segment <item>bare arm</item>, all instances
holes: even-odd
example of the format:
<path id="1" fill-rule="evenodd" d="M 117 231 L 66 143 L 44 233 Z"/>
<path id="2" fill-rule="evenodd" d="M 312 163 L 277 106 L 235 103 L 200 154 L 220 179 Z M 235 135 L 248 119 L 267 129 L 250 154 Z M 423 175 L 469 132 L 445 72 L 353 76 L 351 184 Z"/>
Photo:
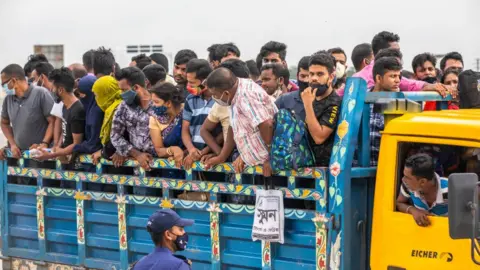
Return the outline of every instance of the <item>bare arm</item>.
<path id="1" fill-rule="evenodd" d="M 10 124 L 10 120 L 2 117 L 1 120 L 1 129 L 3 133 L 8 141 L 9 145 L 12 146 L 16 145 L 13 134 L 13 130 Z"/>
<path id="2" fill-rule="evenodd" d="M 54 143 L 54 147 L 61 147 L 62 135 L 63 137 L 62 130 L 62 119 L 57 117 L 54 117 L 54 126 L 53 133 Z"/>
<path id="3" fill-rule="evenodd" d="M 150 129 L 150 135 L 156 152 L 158 157 L 162 158 L 163 157 L 168 157 L 171 155 L 167 154 L 167 148 L 165 148 L 163 143 L 163 139 L 160 133 L 161 133 L 159 129 Z"/>
<path id="4" fill-rule="evenodd" d="M 410 210 L 409 207 L 412 208 L 413 206 L 409 204 L 409 198 L 405 197 L 400 191 L 399 193 L 396 201 L 396 205 L 397 209 L 399 212 L 408 213 L 407 210 L 407 209 Z"/>
<path id="5" fill-rule="evenodd" d="M 47 118 L 48 124 L 48 126 L 44 137 L 42 143 L 44 142 L 48 144 L 51 142 L 53 135 L 54 132 L 55 118 L 54 116 L 50 116 Z"/>
<path id="6" fill-rule="evenodd" d="M 270 119 L 263 122 L 258 126 L 260 133 L 261 137 L 268 149 L 268 151 L 270 151 L 272 139 L 273 139 L 273 121 L 274 120 Z"/>
<path id="7" fill-rule="evenodd" d="M 83 138 L 84 134 L 77 134 L 73 133 L 72 135 L 73 139 L 73 143 L 66 147 L 58 150 L 58 151 L 44 155 L 44 159 L 51 159 L 56 158 L 61 156 L 65 156 L 69 155 L 73 153 L 73 149 L 75 145 L 80 144 L 83 140 Z"/>
<path id="8" fill-rule="evenodd" d="M 217 142 L 216 138 L 213 137 L 212 132 L 214 130 L 218 123 L 214 123 L 207 119 L 206 119 L 202 125 L 200 132 L 201 137 L 203 138 L 205 142 L 212 150 L 216 155 L 219 155 L 222 149 L 218 143 Z M 223 133 L 219 134 L 223 136 Z"/>
<path id="9" fill-rule="evenodd" d="M 229 128 L 226 140 L 220 153 L 220 155 L 218 155 L 219 161 L 221 163 L 225 162 L 230 156 L 232 153 L 235 147 L 235 143 L 233 135 L 233 131 L 232 127 L 229 127 Z"/>
<path id="10" fill-rule="evenodd" d="M 192 140 L 189 128 L 190 126 L 190 122 L 185 120 L 183 120 L 182 125 L 182 139 L 183 143 L 190 154 L 191 154 L 197 150 L 194 146 Z"/>

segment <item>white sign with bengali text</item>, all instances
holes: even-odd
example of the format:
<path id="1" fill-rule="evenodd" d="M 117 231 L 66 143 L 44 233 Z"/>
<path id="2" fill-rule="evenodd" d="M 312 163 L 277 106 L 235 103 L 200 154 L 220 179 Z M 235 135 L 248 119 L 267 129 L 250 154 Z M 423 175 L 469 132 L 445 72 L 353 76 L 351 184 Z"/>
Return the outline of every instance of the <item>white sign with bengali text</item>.
<path id="1" fill-rule="evenodd" d="M 252 241 L 260 240 L 264 240 L 264 241 L 284 243 L 284 216 L 283 193 L 279 190 L 256 190 L 256 201 L 254 217 L 254 221 L 252 229 Z"/>

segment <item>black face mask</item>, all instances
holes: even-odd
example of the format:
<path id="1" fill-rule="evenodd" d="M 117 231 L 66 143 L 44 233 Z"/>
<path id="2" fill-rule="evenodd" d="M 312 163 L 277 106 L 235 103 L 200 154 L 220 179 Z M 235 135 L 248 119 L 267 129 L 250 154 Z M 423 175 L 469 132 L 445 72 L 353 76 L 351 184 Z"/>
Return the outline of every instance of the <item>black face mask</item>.
<path id="1" fill-rule="evenodd" d="M 432 84 L 436 83 L 437 82 L 437 78 L 435 77 L 427 77 L 422 80 L 422 81 Z"/>
<path id="2" fill-rule="evenodd" d="M 301 92 L 309 86 L 309 83 L 307 82 L 302 81 L 298 80 L 297 82 L 299 87 L 299 91 Z"/>
<path id="3" fill-rule="evenodd" d="M 60 103 L 62 100 L 60 96 L 55 92 L 52 92 L 52 93 L 54 100 L 55 103 Z"/>
<path id="4" fill-rule="evenodd" d="M 316 96 L 316 97 L 320 97 L 320 96 L 324 95 L 329 88 L 330 87 L 326 84 L 311 84 L 312 89 L 317 89 Z"/>

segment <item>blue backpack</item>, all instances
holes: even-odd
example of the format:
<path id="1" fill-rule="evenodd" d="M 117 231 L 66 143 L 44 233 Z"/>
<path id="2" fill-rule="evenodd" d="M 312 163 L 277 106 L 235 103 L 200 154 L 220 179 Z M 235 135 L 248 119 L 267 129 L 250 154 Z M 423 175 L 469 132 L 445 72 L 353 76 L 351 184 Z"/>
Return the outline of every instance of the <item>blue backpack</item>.
<path id="1" fill-rule="evenodd" d="M 281 170 L 296 170 L 303 167 L 311 167 L 315 165 L 314 155 L 309 144 L 307 134 L 308 130 L 303 120 L 297 118 L 296 114 L 292 111 L 281 109 L 275 116 L 274 133 L 270 157 L 272 169 L 276 171 Z"/>

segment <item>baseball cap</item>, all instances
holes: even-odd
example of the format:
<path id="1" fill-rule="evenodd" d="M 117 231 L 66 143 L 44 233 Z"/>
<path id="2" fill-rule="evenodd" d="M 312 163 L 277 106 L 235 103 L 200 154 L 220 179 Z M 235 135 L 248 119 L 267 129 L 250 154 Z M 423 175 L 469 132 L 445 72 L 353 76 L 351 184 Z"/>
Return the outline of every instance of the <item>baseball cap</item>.
<path id="1" fill-rule="evenodd" d="M 190 219 L 183 219 L 174 211 L 170 209 L 163 209 L 157 211 L 150 216 L 148 220 L 147 227 L 154 233 L 162 233 L 167 230 L 168 230 L 174 226 L 184 227 L 193 225 L 194 221 Z"/>

